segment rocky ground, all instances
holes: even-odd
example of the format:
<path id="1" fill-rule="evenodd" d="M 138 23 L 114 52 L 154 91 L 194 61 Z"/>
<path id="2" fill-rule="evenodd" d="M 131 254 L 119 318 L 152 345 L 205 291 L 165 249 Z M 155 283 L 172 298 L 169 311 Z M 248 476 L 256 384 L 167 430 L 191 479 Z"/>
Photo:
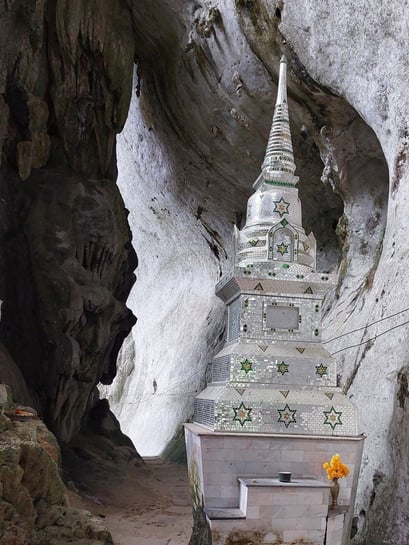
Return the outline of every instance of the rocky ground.
<path id="1" fill-rule="evenodd" d="M 142 460 L 128 440 L 116 445 L 109 437 L 88 428 L 88 433 L 79 436 L 68 446 L 63 447 L 62 453 L 55 437 L 47 428 L 34 409 L 13 403 L 8 386 L 0 385 L 0 545 L 160 545 L 187 545 L 191 534 L 192 518 L 186 466 L 168 463 L 160 459 Z M 113 427 L 110 436 L 118 437 Z"/>
<path id="2" fill-rule="evenodd" d="M 112 538 L 101 518 L 93 516 L 88 512 L 70 505 L 60 471 L 60 450 L 56 440 L 38 416 L 33 412 L 18 408 L 5 406 L 0 412 L 0 545 L 66 545 L 71 542 L 80 545 L 113 545 Z M 5 391 L 3 384 L 0 393 Z"/>
<path id="3" fill-rule="evenodd" d="M 69 492 L 71 506 L 89 511 L 101 519 L 111 532 L 115 545 L 188 545 L 192 527 L 192 512 L 187 480 L 187 471 L 185 466 L 166 462 L 159 458 L 150 458 L 136 468 L 134 464 L 116 464 L 106 461 L 99 466 L 86 464 L 75 469 L 75 483 Z M 76 493 L 74 486 L 79 488 Z"/>

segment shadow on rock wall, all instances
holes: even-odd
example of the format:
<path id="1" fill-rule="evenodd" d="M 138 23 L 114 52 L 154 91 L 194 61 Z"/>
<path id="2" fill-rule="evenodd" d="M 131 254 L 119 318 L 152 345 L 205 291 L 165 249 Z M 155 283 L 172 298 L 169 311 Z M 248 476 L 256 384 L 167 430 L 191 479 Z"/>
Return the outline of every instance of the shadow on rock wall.
<path id="1" fill-rule="evenodd" d="M 4 67 L 0 76 L 1 145 L 0 205 L 3 219 L 0 229 L 0 299 L 4 301 L 0 333 L 2 342 L 27 383 L 30 400 L 19 376 L 11 379 L 15 399 L 35 405 L 60 440 L 67 443 L 80 429 L 91 403 L 95 402 L 95 386 L 99 381 L 108 382 L 115 376 L 116 356 L 123 340 L 136 320 L 124 304 L 133 282 L 136 259 L 127 222 L 127 213 L 115 183 L 116 173 L 115 137 L 125 122 L 130 100 L 134 54 L 133 28 L 130 13 L 125 3 L 31 0 L 6 3 L 0 14 L 1 44 Z"/>
<path id="2" fill-rule="evenodd" d="M 386 222 L 388 173 L 383 153 L 373 131 L 344 99 L 313 80 L 280 32 L 282 3 L 267 11 L 262 2 L 235 1 L 219 6 L 208 3 L 185 6 L 178 2 L 171 8 L 168 3 L 153 4 L 146 2 L 134 13 L 138 30 L 138 66 L 131 118 L 120 142 L 124 173 L 119 180 L 123 187 L 132 187 L 133 180 L 128 166 L 151 156 L 153 145 L 158 148 L 158 166 L 145 174 L 144 187 L 153 192 L 146 202 L 148 208 L 161 192 L 165 192 L 169 201 L 176 201 L 175 213 L 186 217 L 186 226 L 194 216 L 200 222 L 206 222 L 211 244 L 226 250 L 229 260 L 219 259 L 221 271 L 226 271 L 230 263 L 232 251 L 230 236 L 233 222 L 240 223 L 253 182 L 258 174 L 269 132 L 276 89 L 278 62 L 282 53 L 286 53 L 289 64 L 289 104 L 300 195 L 303 203 L 304 226 L 315 233 L 318 243 L 318 268 L 323 271 L 332 270 L 341 263 L 341 281 L 334 298 L 349 286 L 348 278 L 360 275 L 361 289 L 370 287 L 382 247 L 382 238 Z M 167 254 L 182 257 L 179 238 L 174 239 L 164 223 L 158 223 L 169 250 Z M 139 218 L 132 220 L 141 250 L 149 244 L 143 238 L 143 229 L 152 230 L 151 224 L 139 225 Z M 163 277 L 169 274 L 169 258 L 158 254 L 155 267 Z M 220 333 L 220 320 L 209 325 L 204 334 L 215 339 Z M 134 357 L 145 363 L 156 359 L 148 347 Z M 125 377 L 141 376 L 140 366 L 132 370 L 124 355 Z M 134 405 L 118 409 L 130 425 Z M 183 340 L 178 339 L 178 346 L 167 343 L 167 353 L 182 352 Z M 182 246 L 188 253 L 197 250 L 197 242 L 193 238 Z M 193 373 L 204 360 L 197 347 L 197 361 L 190 361 Z M 140 282 L 146 282 L 145 292 L 155 289 L 155 282 L 141 276 Z M 206 286 L 216 281 L 209 270 Z M 119 385 L 112 395 L 117 399 L 123 384 Z M 156 327 L 167 327 L 158 317 Z M 187 400 L 181 396 L 174 404 L 182 404 Z M 134 206 L 130 189 L 128 207 Z M 187 316 L 197 302 L 191 300 Z M 169 293 L 163 293 L 163 299 L 170 302 Z M 133 399 L 130 393 L 123 403 Z M 159 39 L 156 28 L 162 28 Z M 153 252 L 147 247 L 148 256 Z"/>

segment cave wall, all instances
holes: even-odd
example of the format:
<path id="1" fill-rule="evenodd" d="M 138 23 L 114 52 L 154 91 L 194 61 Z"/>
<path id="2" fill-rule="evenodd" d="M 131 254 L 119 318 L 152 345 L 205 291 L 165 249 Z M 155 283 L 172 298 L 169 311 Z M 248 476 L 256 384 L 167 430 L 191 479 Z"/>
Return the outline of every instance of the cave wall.
<path id="1" fill-rule="evenodd" d="M 284 51 L 289 59 L 290 82 L 289 91 L 295 147 L 306 226 L 314 231 L 323 249 L 319 260 L 324 271 L 334 266 L 339 251 L 334 233 L 335 222 L 341 242 L 340 283 L 329 302 L 327 321 L 330 351 L 339 352 L 342 385 L 360 408 L 362 430 L 368 435 L 357 508 L 360 520 L 356 542 L 406 544 L 409 532 L 405 503 L 407 486 L 407 345 L 405 328 L 407 301 L 407 162 L 409 98 L 404 84 L 409 67 L 406 52 L 407 19 L 401 3 L 358 2 L 314 0 L 204 0 L 200 3 L 169 0 L 131 2 L 123 0 L 6 0 L 1 7 L 0 126 L 1 157 L 0 184 L 0 299 L 4 301 L 0 332 L 1 376 L 11 380 L 15 396 L 36 406 L 62 441 L 68 442 L 80 429 L 90 407 L 97 402 L 96 383 L 109 383 L 115 375 L 117 351 L 135 320 L 125 305 L 136 263 L 125 208 L 116 185 L 116 136 L 124 125 L 133 88 L 132 114 L 121 140 L 121 187 L 131 211 L 142 266 L 132 306 L 141 305 L 141 325 L 121 355 L 121 372 L 110 394 L 128 430 L 153 428 L 164 444 L 189 412 L 195 390 L 200 388 L 211 350 L 223 333 L 223 308 L 212 296 L 214 283 L 230 263 L 232 222 L 239 223 L 263 154 L 272 114 L 278 57 Z M 137 74 L 132 87 L 132 71 L 137 51 Z M 160 411 L 161 415 L 148 426 L 143 424 Z M 330 186 L 341 196 L 343 204 L 332 195 Z"/>
<path id="2" fill-rule="evenodd" d="M 137 14 L 138 28 L 155 37 L 151 27 L 164 29 L 155 47 L 142 45 L 151 43 L 145 35 L 141 38 L 130 113 L 124 130 L 118 138 L 118 184 L 130 213 L 129 218 L 139 256 L 138 278 L 129 301 L 131 308 L 138 309 L 138 323 L 126 341 L 119 360 L 119 371 L 112 388 L 103 389 L 124 429 L 143 455 L 157 455 L 164 449 L 182 421 L 191 417 L 194 396 L 204 387 L 205 370 L 217 343 L 222 340 L 224 331 L 224 305 L 214 296 L 214 286 L 231 265 L 233 223 L 240 225 L 252 184 L 258 174 L 270 128 L 275 94 L 276 65 L 271 73 L 260 63 L 247 42 L 238 43 L 233 57 L 231 39 L 239 40 L 241 31 L 233 3 L 222 12 L 198 7 L 185 6 L 178 12 L 147 3 Z M 322 270 L 329 270 L 335 266 L 339 250 L 334 228 L 342 211 L 342 201 L 333 192 L 329 184 L 321 184 L 322 161 L 311 132 L 303 123 L 305 115 L 298 106 L 293 128 L 295 149 L 301 178 L 300 192 L 305 203 L 305 226 L 320 236 L 319 262 Z M 315 215 L 315 206 L 322 206 L 321 215 Z"/>
<path id="3" fill-rule="evenodd" d="M 124 303 L 133 282 L 136 263 L 125 207 L 116 184 L 116 162 L 115 139 L 126 119 L 131 92 L 135 45 L 131 13 L 125 1 L 6 0 L 1 7 L 0 131 L 1 153 L 0 191 L 1 218 L 0 235 L 0 298 L 3 302 L 0 336 L 2 361 L 0 379 L 11 383 L 15 400 L 35 406 L 61 441 L 68 442 L 80 429 L 90 407 L 97 402 L 96 385 L 99 381 L 109 382 L 115 374 L 117 351 L 136 319 Z"/>
<path id="4" fill-rule="evenodd" d="M 407 198 L 407 117 L 409 98 L 404 88 L 403 75 L 408 70 L 408 60 L 401 45 L 406 26 L 399 14 L 400 5 L 386 11 L 376 2 L 357 2 L 352 11 L 346 2 L 338 6 L 336 18 L 323 3 L 288 3 L 288 19 L 283 20 L 283 31 L 312 77 L 344 96 L 376 134 L 387 164 L 388 178 L 388 191 L 382 191 L 378 200 L 373 198 L 373 191 L 380 183 L 383 166 L 372 160 L 370 169 L 360 173 L 359 164 L 342 159 L 339 168 L 349 171 L 344 181 L 345 189 L 353 196 L 358 192 L 357 207 L 352 199 L 345 199 L 350 216 L 349 248 L 344 279 L 339 289 L 339 299 L 329 317 L 329 337 L 338 336 L 362 327 L 356 332 L 330 344 L 332 352 L 359 343 L 364 344 L 338 353 L 342 363 L 342 380 L 345 390 L 355 401 L 360 409 L 362 430 L 367 434 L 357 511 L 360 517 L 361 532 L 357 538 L 361 543 L 364 535 L 368 543 L 386 542 L 403 544 L 408 541 L 409 528 L 403 500 L 408 486 L 405 461 L 407 457 L 405 432 L 407 419 L 405 411 L 407 344 L 407 313 L 402 311 L 407 308 Z M 300 25 L 310 13 L 314 13 L 314 18 L 308 17 L 309 31 L 300 36 Z M 373 265 L 369 267 L 368 258 L 372 253 Z M 379 220 L 387 216 L 384 228 Z M 362 211 L 363 195 L 367 214 Z M 382 54 L 388 50 L 387 61 Z M 381 323 L 370 325 L 383 318 Z M 380 225 L 384 234 L 376 228 Z"/>
<path id="5" fill-rule="evenodd" d="M 263 155 L 272 113 L 278 59 L 283 51 L 289 59 L 289 94 L 300 191 L 304 204 L 304 224 L 315 232 L 320 247 L 330 249 L 321 256 L 320 269 L 329 270 L 339 258 L 340 283 L 327 302 L 326 322 L 329 351 L 337 353 L 340 363 L 340 383 L 359 406 L 362 430 L 367 437 L 356 512 L 359 516 L 357 542 L 407 544 L 409 528 L 404 506 L 407 450 L 403 431 L 406 427 L 407 367 L 406 318 L 406 276 L 407 126 L 408 99 L 404 83 L 409 66 L 404 50 L 406 22 L 400 4 L 391 4 L 386 12 L 378 2 L 349 2 L 249 0 L 218 0 L 187 3 L 177 1 L 141 4 L 136 16 L 140 48 L 131 116 L 120 143 L 120 183 L 130 207 L 136 166 L 145 161 L 141 176 L 147 192 L 141 200 L 158 211 L 152 200 L 163 191 L 161 206 L 171 201 L 173 213 L 189 227 L 196 220 L 200 230 L 202 217 L 211 229 L 211 240 L 225 249 L 220 260 L 221 271 L 229 267 L 231 221 L 239 222 Z M 140 310 L 141 321 L 123 353 L 120 374 L 109 394 L 120 417 L 135 438 L 140 420 L 154 421 L 151 447 L 159 448 L 191 407 L 192 391 L 199 387 L 212 338 L 220 338 L 223 310 L 213 298 L 213 321 L 206 323 L 198 303 L 201 293 L 210 293 L 219 267 L 210 246 L 203 257 L 198 231 L 180 241 L 173 240 L 169 231 L 159 232 L 161 221 L 152 215 L 133 219 L 139 254 L 154 262 L 155 281 L 150 280 L 148 269 L 139 279 L 134 300 L 154 294 L 155 304 L 145 312 L 145 303 Z M 182 276 L 184 255 L 202 255 L 188 266 L 189 274 Z M 155 333 L 154 348 L 140 341 Z M 178 287 L 174 288 L 172 271 L 178 271 Z M 153 155 L 158 159 L 156 167 L 146 166 Z M 342 200 L 342 205 L 328 190 L 329 185 Z M 168 376 L 176 386 L 166 392 Z M 339 248 L 332 237 L 335 230 L 339 238 Z M 191 391 L 182 382 L 189 376 Z M 162 220 L 173 231 L 175 224 Z M 203 290 L 194 284 L 197 277 Z"/>

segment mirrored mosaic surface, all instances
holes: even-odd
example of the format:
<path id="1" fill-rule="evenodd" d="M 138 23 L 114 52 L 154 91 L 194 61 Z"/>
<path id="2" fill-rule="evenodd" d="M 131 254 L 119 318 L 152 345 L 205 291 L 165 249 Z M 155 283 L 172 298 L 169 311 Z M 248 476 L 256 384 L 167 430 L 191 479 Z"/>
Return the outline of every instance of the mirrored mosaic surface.
<path id="1" fill-rule="evenodd" d="M 302 226 L 302 208 L 298 193 L 287 106 L 285 79 L 279 83 L 278 96 L 265 158 L 247 205 L 246 223 L 241 231 L 235 230 L 236 252 L 233 270 L 219 281 L 215 292 L 227 305 L 227 341 L 225 346 L 214 358 L 212 364 L 211 383 L 196 399 L 194 421 L 216 431 L 353 436 L 358 434 L 357 414 L 355 408 L 337 386 L 336 362 L 321 344 L 322 329 L 321 318 L 322 301 L 328 291 L 336 285 L 336 275 L 316 272 L 316 242 L 313 233 L 307 235 Z"/>

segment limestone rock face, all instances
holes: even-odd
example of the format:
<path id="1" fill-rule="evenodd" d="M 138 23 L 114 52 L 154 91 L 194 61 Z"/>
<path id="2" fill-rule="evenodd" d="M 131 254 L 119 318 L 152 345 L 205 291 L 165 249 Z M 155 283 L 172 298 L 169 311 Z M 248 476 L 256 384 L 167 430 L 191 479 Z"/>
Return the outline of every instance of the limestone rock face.
<path id="1" fill-rule="evenodd" d="M 126 126 L 118 141 L 119 187 L 128 207 L 139 258 L 138 279 L 129 304 L 138 311 L 138 325 L 126 342 L 120 358 L 119 373 L 108 395 L 124 428 L 144 454 L 158 454 L 175 432 L 179 423 L 191 416 L 194 396 L 204 387 L 204 372 L 215 347 L 224 336 L 224 307 L 214 295 L 214 288 L 221 275 L 231 267 L 233 223 L 241 223 L 252 184 L 259 172 L 270 128 L 276 89 L 274 82 L 276 66 L 272 69 L 273 79 L 243 38 L 234 2 L 229 2 L 215 12 L 209 2 L 195 9 L 176 1 L 173 6 L 148 3 L 134 15 L 143 36 L 139 47 L 140 57 L 134 85 L 141 97 L 134 96 Z M 308 233 L 312 229 L 320 242 L 319 261 L 322 270 L 329 270 L 336 262 L 338 245 L 333 227 L 342 213 L 341 200 L 333 194 L 330 186 L 321 184 L 322 163 L 310 129 L 302 121 L 307 115 L 294 103 L 300 127 L 293 132 L 301 195 L 306 211 L 304 223 Z M 160 41 L 150 26 L 163 29 Z M 346 104 L 349 120 L 358 116 Z M 322 211 L 318 216 L 315 211 L 318 206 Z M 204 34 L 202 26 L 210 27 Z M 138 84 L 138 73 L 143 75 Z M 140 189 L 136 194 L 135 183 Z"/>
<path id="2" fill-rule="evenodd" d="M 95 545 L 99 544 L 112 545 L 113 541 L 108 531 L 101 523 L 99 519 L 84 511 L 70 508 L 66 496 L 66 489 L 61 479 L 59 467 L 60 461 L 60 452 L 56 439 L 39 419 L 34 419 L 23 422 L 10 420 L 2 413 L 0 417 L 0 479 L 2 484 L 0 492 L 0 542 L 5 545 L 62 545 L 66 543 L 75 543 L 83 545 Z"/>
<path id="3" fill-rule="evenodd" d="M 210 352 L 223 336 L 223 306 L 212 296 L 215 282 L 230 264 L 232 253 L 231 234 L 233 222 L 240 223 L 252 182 L 258 174 L 271 121 L 279 56 L 284 52 L 289 60 L 289 91 L 295 150 L 306 231 L 313 230 L 320 246 L 319 269 L 334 269 L 340 256 L 340 283 L 328 302 L 327 325 L 330 351 L 338 353 L 342 370 L 340 382 L 359 407 L 362 431 L 368 435 L 358 503 L 359 529 L 355 542 L 386 542 L 403 545 L 409 541 L 406 507 L 408 444 L 401 432 L 408 428 L 406 314 L 408 305 L 407 274 L 408 131 L 409 99 L 405 82 L 409 68 L 405 5 L 394 0 L 386 7 L 376 0 L 354 2 L 315 0 L 204 0 L 199 3 L 180 0 L 102 0 L 5 0 L 0 11 L 0 43 L 2 54 L 0 73 L 0 299 L 4 301 L 0 331 L 2 364 L 0 368 L 22 400 L 31 399 L 63 442 L 71 440 L 98 402 L 95 384 L 113 380 L 117 352 L 134 319 L 125 306 L 136 263 L 124 206 L 115 184 L 116 170 L 115 137 L 124 124 L 131 95 L 133 60 L 137 59 L 131 114 L 120 142 L 120 186 L 131 215 L 141 266 L 132 304 L 141 320 L 120 357 L 120 371 L 110 396 L 127 430 L 153 431 L 144 446 L 154 452 L 164 447 L 181 421 L 190 415 L 194 395 L 201 387 Z"/>
<path id="4" fill-rule="evenodd" d="M 6 1 L 0 11 L 2 61 L 0 73 L 0 141 L 2 145 L 0 183 L 0 298 L 4 302 L 0 330 L 2 363 L 0 380 L 12 385 L 15 399 L 35 405 L 61 441 L 68 442 L 79 430 L 89 410 L 98 399 L 96 383 L 111 381 L 115 374 L 116 358 L 120 346 L 136 319 L 124 304 L 133 282 L 136 259 L 127 222 L 127 213 L 115 182 L 116 176 L 115 137 L 125 123 L 131 92 L 134 43 L 131 13 L 125 2 L 99 2 L 30 0 L 26 2 Z"/>
<path id="5" fill-rule="evenodd" d="M 409 62 L 404 48 L 406 19 L 399 3 L 390 4 L 387 14 L 379 2 L 347 2 L 255 0 L 218 0 L 189 3 L 176 0 L 169 2 L 141 2 L 134 14 L 138 30 L 138 66 L 131 114 L 119 144 L 120 185 L 131 214 L 142 268 L 131 305 L 143 302 L 138 312 L 140 321 L 121 356 L 120 371 L 110 395 L 117 413 L 141 449 L 160 450 L 179 420 L 190 413 L 192 391 L 198 390 L 211 343 L 221 335 L 221 306 L 202 296 L 211 293 L 220 270 L 225 271 L 232 253 L 230 238 L 233 220 L 239 224 L 252 183 L 259 171 L 270 124 L 275 94 L 276 68 L 282 52 L 289 60 L 289 107 L 292 115 L 295 155 L 306 230 L 312 229 L 322 250 L 318 270 L 330 270 L 339 259 L 340 282 L 328 302 L 327 323 L 330 352 L 338 352 L 341 372 L 340 383 L 360 408 L 361 429 L 367 436 L 357 509 L 359 518 L 356 542 L 407 544 L 409 533 L 404 506 L 407 486 L 407 444 L 399 431 L 407 427 L 407 349 L 405 339 L 406 308 L 407 194 L 408 97 L 405 82 Z M 152 429 L 151 439 L 142 439 L 135 422 L 141 423 L 144 436 Z M 144 188 L 136 197 L 132 188 L 136 179 Z M 340 196 L 342 203 L 329 193 L 330 186 Z M 339 250 L 334 236 L 335 228 L 340 241 Z"/>

